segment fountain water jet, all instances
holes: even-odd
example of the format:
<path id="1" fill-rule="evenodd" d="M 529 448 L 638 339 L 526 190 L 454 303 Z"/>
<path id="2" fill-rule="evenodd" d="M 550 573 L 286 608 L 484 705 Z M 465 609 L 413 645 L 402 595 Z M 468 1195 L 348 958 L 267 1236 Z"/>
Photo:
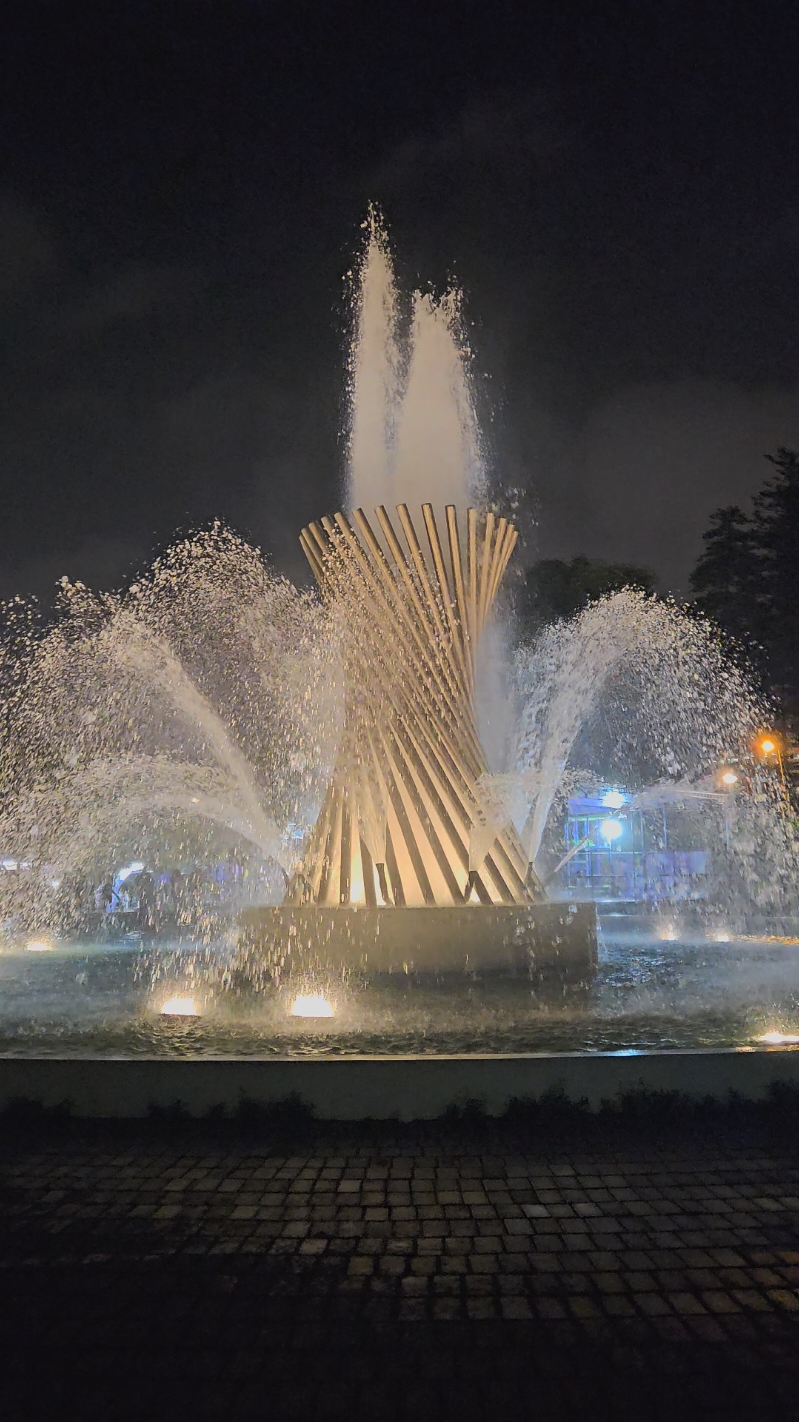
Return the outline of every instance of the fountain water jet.
<path id="1" fill-rule="evenodd" d="M 51 887 L 50 879 L 76 880 L 118 854 L 121 860 L 142 858 L 144 826 L 178 844 L 178 858 L 192 858 L 208 832 L 248 846 L 261 862 L 273 860 L 290 876 L 302 847 L 286 837 L 287 822 L 313 823 L 335 749 L 339 716 L 338 638 L 335 625 L 316 601 L 268 573 L 258 552 L 217 527 L 177 545 L 125 594 L 96 598 L 80 587 L 63 586 L 61 616 L 43 637 L 29 639 L 25 657 L 16 659 L 20 684 L 6 700 L 0 778 L 4 792 L 0 814 L 0 840 L 5 854 L 30 866 L 24 874 L 3 875 L 0 891 L 6 910 L 27 925 L 69 928 L 70 906 Z"/>
<path id="2" fill-rule="evenodd" d="M 53 881 L 106 866 L 112 854 L 143 860 L 143 843 L 178 842 L 191 862 L 200 843 L 247 845 L 294 877 L 287 905 L 273 911 L 286 937 L 264 947 L 263 928 L 245 917 L 241 956 L 265 982 L 284 972 L 287 961 L 394 967 L 529 966 L 528 944 L 545 959 L 547 936 L 562 936 L 564 907 L 537 903 L 555 808 L 580 765 L 581 739 L 640 663 L 637 736 L 650 747 L 654 778 L 697 783 L 723 758 L 743 757 L 756 702 L 705 626 L 658 602 L 621 593 L 550 633 L 516 662 L 515 749 L 505 761 L 483 754 L 476 711 L 486 694 L 476 632 L 492 635 L 491 610 L 514 537 L 510 524 L 485 512 L 486 475 L 457 293 L 400 299 L 384 235 L 373 219 L 360 274 L 350 375 L 352 404 L 346 513 L 307 528 L 302 537 L 324 595 L 322 601 L 269 574 L 258 552 L 219 528 L 180 543 L 124 594 L 97 597 L 78 586 L 64 587 L 61 618 L 18 659 L 11 646 L 4 667 L 0 847 L 31 872 L 0 876 L 0 899 L 30 929 L 69 926 L 69 910 L 61 916 Z M 731 850 L 761 878 L 775 903 L 795 863 L 779 806 L 759 784 L 728 802 Z M 17 647 L 28 638 L 25 609 L 14 608 Z"/>
<path id="3" fill-rule="evenodd" d="M 448 292 L 441 301 L 416 294 L 405 360 L 398 339 L 398 300 L 385 238 L 373 215 L 361 274 L 352 375 L 350 494 L 356 509 L 310 524 L 299 537 L 325 602 L 344 611 L 347 706 L 337 762 L 303 863 L 290 894 L 298 913 L 252 911 L 246 917 L 248 950 L 267 954 L 282 973 L 287 959 L 303 964 L 299 943 L 308 942 L 314 960 L 322 950 L 305 905 L 328 909 L 325 957 L 336 964 L 365 961 L 391 971 L 412 962 L 417 970 L 549 966 L 584 977 L 596 966 L 595 923 L 591 909 L 537 907 L 544 896 L 537 875 L 502 804 L 487 790 L 488 764 L 479 740 L 475 704 L 477 650 L 518 535 L 507 519 L 479 513 L 470 501 L 484 480 L 477 427 L 464 359 L 457 292 Z M 444 505 L 440 524 L 433 498 Z M 421 517 L 409 510 L 420 499 Z"/>

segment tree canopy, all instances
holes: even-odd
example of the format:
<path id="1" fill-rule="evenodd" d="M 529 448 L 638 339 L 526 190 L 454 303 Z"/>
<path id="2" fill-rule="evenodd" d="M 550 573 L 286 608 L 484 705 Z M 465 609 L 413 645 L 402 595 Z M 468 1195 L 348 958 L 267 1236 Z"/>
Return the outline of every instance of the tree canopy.
<path id="1" fill-rule="evenodd" d="M 765 456 L 777 472 L 767 477 L 753 501 L 751 514 L 734 505 L 716 510 L 704 535 L 705 546 L 690 580 L 697 607 L 718 622 L 726 631 L 755 650 L 770 685 L 781 697 L 787 709 L 799 709 L 799 453 L 780 446 L 775 455 Z"/>
<path id="2" fill-rule="evenodd" d="M 531 567 L 526 576 L 520 606 L 521 621 L 526 631 L 535 632 L 548 623 L 573 616 L 591 602 L 625 587 L 634 587 L 651 594 L 654 590 L 655 576 L 647 569 L 636 565 L 611 563 L 579 556 L 569 562 L 555 559 L 540 560 Z"/>

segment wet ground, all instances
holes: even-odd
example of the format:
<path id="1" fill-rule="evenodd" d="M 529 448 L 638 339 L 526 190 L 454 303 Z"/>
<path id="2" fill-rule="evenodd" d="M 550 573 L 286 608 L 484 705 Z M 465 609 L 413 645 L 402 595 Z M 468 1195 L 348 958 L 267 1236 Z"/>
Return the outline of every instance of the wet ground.
<path id="1" fill-rule="evenodd" d="M 703 938 L 670 942 L 640 935 L 605 932 L 601 936 L 599 974 L 591 984 L 533 992 L 526 978 L 454 977 L 436 982 L 402 977 L 381 980 L 315 981 L 269 997 L 233 998 L 219 988 L 219 968 L 225 949 L 205 949 L 186 943 L 144 948 L 140 942 L 57 944 L 30 952 L 22 943 L 0 952 L 0 1054 L 264 1055 L 278 1054 L 612 1051 L 753 1045 L 767 1031 L 799 1035 L 799 941 L 750 938 L 722 942 Z M 323 1019 L 291 1016 L 298 990 L 326 995 L 334 1015 Z M 161 1007 L 174 995 L 195 1004 L 198 1016 L 162 1016 Z"/>
<path id="2" fill-rule="evenodd" d="M 703 1135 L 665 1140 L 637 1130 L 584 1139 L 520 1139 L 468 1128 L 448 1137 L 446 1126 L 330 1129 L 302 1142 L 220 1137 L 207 1125 L 184 1136 L 139 1125 L 114 1132 L 85 1123 L 68 1134 L 11 1135 L 6 1122 L 0 1148 L 0 1273 L 4 1297 L 2 1407 L 5 1418 L 291 1418 L 299 1422 L 522 1422 L 644 1422 L 799 1417 L 799 1164 L 792 1142 Z"/>

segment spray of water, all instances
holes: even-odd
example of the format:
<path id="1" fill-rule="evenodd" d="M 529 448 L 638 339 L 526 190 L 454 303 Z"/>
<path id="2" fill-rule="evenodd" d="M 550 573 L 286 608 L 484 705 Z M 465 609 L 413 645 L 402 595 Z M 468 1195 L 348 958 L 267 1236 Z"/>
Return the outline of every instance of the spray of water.
<path id="1" fill-rule="evenodd" d="M 93 597 L 82 585 L 63 585 L 58 620 L 44 635 L 28 637 L 25 657 L 15 656 L 16 680 L 8 680 L 0 758 L 3 793 L 0 844 L 6 857 L 30 867 L 23 880 L 35 922 L 50 912 L 48 889 L 68 875 L 106 871 L 112 853 L 136 853 L 154 822 L 170 837 L 177 858 L 193 859 L 210 825 L 291 873 L 318 808 L 337 743 L 342 710 L 336 622 L 315 599 L 271 574 L 256 550 L 218 527 L 174 546 L 127 594 Z M 22 880 L 7 873 L 0 887 L 18 903 Z"/>
<path id="2" fill-rule="evenodd" d="M 619 743 L 633 741 L 652 778 L 697 779 L 712 772 L 722 761 L 744 755 L 763 711 L 742 674 L 726 657 L 713 629 L 676 606 L 628 589 L 589 605 L 576 619 L 547 627 L 536 642 L 518 654 L 516 672 L 520 707 L 514 766 L 528 786 L 529 804 L 524 831 L 530 859 L 536 859 L 556 793 L 565 775 L 578 734 L 600 710 L 616 723 L 614 739 Z"/>
<path id="3" fill-rule="evenodd" d="M 350 429 L 348 503 L 369 510 L 382 503 L 392 508 L 402 501 L 415 508 L 428 499 L 442 509 L 449 502 L 461 508 L 481 501 L 484 493 L 485 469 L 469 374 L 469 353 L 463 330 L 460 293 L 452 288 L 439 299 L 417 292 L 412 295 L 410 320 L 401 320 L 401 304 L 385 231 L 375 211 L 367 222 L 366 241 L 358 277 L 352 352 L 350 362 Z"/>
<path id="4" fill-rule="evenodd" d="M 106 873 L 112 857 L 167 845 L 171 859 L 193 861 L 221 843 L 235 843 L 291 873 L 317 815 L 338 746 L 342 723 L 341 614 L 271 573 L 258 551 L 220 527 L 175 544 L 125 594 L 94 594 L 80 584 L 63 584 L 56 619 L 43 631 L 20 601 L 7 607 L 0 654 L 0 853 L 28 870 L 0 876 L 0 914 L 13 912 L 39 924 L 54 914 L 52 885 L 69 875 Z M 507 669 L 501 631 L 490 632 L 481 662 L 477 701 L 493 772 L 482 787 L 489 831 L 511 814 L 522 832 L 531 862 L 538 858 L 554 804 L 575 775 L 600 773 L 602 756 L 591 758 L 591 736 L 599 727 L 616 760 L 632 765 L 642 784 L 670 780 L 685 797 L 725 758 L 742 757 L 763 711 L 709 627 L 670 605 L 627 590 L 590 607 L 572 622 L 549 629 Z M 385 231 L 371 214 L 358 276 L 351 359 L 348 502 L 355 506 L 479 503 L 484 496 L 485 473 L 457 292 L 438 299 L 416 293 L 405 307 L 397 287 Z M 796 866 L 789 820 L 772 781 L 753 776 L 748 792 L 728 800 L 723 829 L 737 881 L 755 901 L 784 896 Z"/>
<path id="5" fill-rule="evenodd" d="M 401 359 L 398 330 L 399 323 L 398 296 L 386 234 L 376 213 L 372 210 L 366 225 L 367 239 L 359 270 L 354 303 L 354 335 L 350 355 L 350 423 L 348 500 L 351 506 L 373 507 L 381 502 L 392 503 L 395 427 L 400 401 L 401 379 Z"/>
<path id="6" fill-rule="evenodd" d="M 627 589 L 589 606 L 573 620 L 551 626 L 516 658 L 517 720 L 513 775 L 505 776 L 507 802 L 533 861 L 538 857 L 554 805 L 572 787 L 617 777 L 632 787 L 645 786 L 631 804 L 641 810 L 670 803 L 692 814 L 701 828 L 700 841 L 713 847 L 712 900 L 740 920 L 755 908 L 781 913 L 795 909 L 799 856 L 790 808 L 779 780 L 751 756 L 754 733 L 767 720 L 768 710 L 738 666 L 729 658 L 715 628 L 680 607 Z M 718 768 L 730 760 L 742 766 L 737 792 L 731 795 L 720 786 Z"/>

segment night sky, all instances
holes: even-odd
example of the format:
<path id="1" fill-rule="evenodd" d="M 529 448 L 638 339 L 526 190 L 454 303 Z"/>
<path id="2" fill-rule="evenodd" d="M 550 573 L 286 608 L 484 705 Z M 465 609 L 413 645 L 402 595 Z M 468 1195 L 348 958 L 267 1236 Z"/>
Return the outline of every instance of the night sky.
<path id="1" fill-rule="evenodd" d="M 0 304 L 3 310 L 0 451 L 0 593 L 46 594 L 62 573 L 108 588 L 125 580 L 174 534 L 218 515 L 263 546 L 283 572 L 306 577 L 295 536 L 303 522 L 338 505 L 342 459 L 345 282 L 370 198 L 384 209 L 403 282 L 442 285 L 452 276 L 465 288 L 480 398 L 497 478 L 531 487 L 540 505 L 539 557 L 590 555 L 650 565 L 664 587 L 684 592 L 712 508 L 746 499 L 769 472 L 762 455 L 781 444 L 799 448 L 799 103 L 799 14 L 794 3 L 490 4 L 218 1 L 9 5 L 0 24 Z"/>

